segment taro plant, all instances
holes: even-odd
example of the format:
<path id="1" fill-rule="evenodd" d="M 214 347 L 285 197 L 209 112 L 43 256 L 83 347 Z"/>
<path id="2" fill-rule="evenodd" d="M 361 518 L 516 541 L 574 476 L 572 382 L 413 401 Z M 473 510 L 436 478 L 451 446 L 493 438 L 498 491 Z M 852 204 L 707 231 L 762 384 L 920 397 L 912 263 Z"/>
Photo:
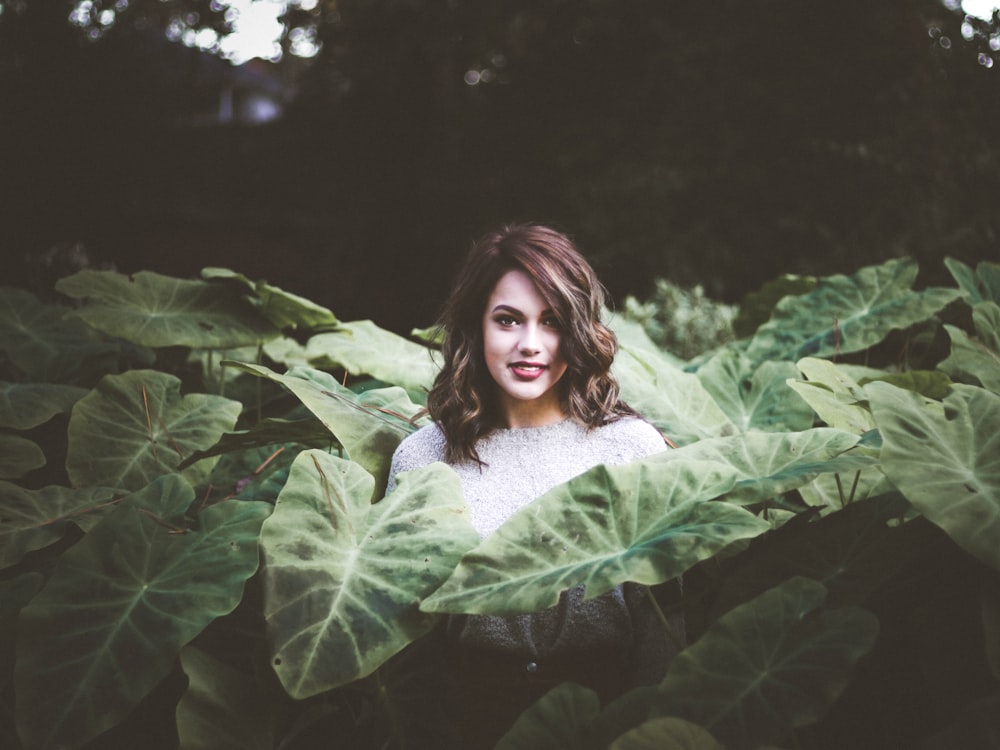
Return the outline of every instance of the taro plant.
<path id="1" fill-rule="evenodd" d="M 687 642 L 661 684 L 637 688 L 607 707 L 579 685 L 562 684 L 522 715 L 500 743 L 501 748 L 985 747 L 1000 728 L 1000 266 L 947 261 L 955 287 L 915 289 L 916 264 L 897 260 L 813 283 L 776 302 L 768 320 L 748 335 L 693 357 L 663 350 L 633 321 L 612 318 L 622 346 L 615 366 L 625 397 L 678 446 L 672 451 L 619 467 L 598 467 L 555 488 L 480 543 L 468 522 L 456 476 L 440 463 L 400 477 L 392 494 L 385 491 L 394 446 L 427 420 L 421 403 L 437 367 L 432 337 L 410 340 L 365 321 L 344 322 L 314 302 L 225 269 L 207 268 L 199 280 L 85 271 L 57 282 L 72 305 L 45 305 L 24 290 L 0 289 L 0 709 L 0 746 L 14 748 L 200 748 L 436 748 L 453 725 L 432 656 L 445 614 L 529 612 L 550 605 L 571 585 L 593 597 L 627 580 L 651 587 L 683 575 Z"/>

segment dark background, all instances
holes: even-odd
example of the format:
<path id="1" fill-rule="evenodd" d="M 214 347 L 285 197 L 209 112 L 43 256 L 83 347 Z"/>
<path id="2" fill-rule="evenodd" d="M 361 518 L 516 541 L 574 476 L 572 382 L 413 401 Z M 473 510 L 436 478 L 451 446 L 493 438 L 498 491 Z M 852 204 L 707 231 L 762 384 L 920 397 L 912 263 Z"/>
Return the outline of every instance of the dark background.
<path id="1" fill-rule="evenodd" d="M 648 293 L 657 275 L 684 285 L 702 284 L 710 296 L 732 302 L 776 275 L 850 273 L 863 265 L 906 254 L 920 260 L 925 284 L 946 280 L 942 257 L 997 260 L 1000 169 L 1000 64 L 994 65 L 997 23 L 975 23 L 936 0 L 718 0 L 709 4 L 660 0 L 343 0 L 288 14 L 289 28 L 315 26 L 324 47 L 316 58 L 237 68 L 164 38 L 171 21 L 226 28 L 208 0 L 130 0 L 110 27 L 67 20 L 77 0 L 0 0 L 0 249 L 6 282 L 45 293 L 54 278 L 83 265 L 194 276 L 205 265 L 227 266 L 327 305 L 342 319 L 370 318 L 401 333 L 432 322 L 458 260 L 482 231 L 510 219 L 551 221 L 574 234 L 615 296 Z M 211 119 L 220 91 L 238 74 L 280 92 L 284 116 L 264 124 Z M 115 2 L 94 0 L 91 17 Z M 469 70 L 482 75 L 477 86 L 464 82 Z"/>

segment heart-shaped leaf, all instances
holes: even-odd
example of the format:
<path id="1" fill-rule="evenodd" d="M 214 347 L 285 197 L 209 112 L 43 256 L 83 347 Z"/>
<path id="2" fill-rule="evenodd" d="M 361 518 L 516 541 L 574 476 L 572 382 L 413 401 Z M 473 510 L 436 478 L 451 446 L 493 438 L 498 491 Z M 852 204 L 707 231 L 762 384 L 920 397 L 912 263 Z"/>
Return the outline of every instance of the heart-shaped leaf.
<path id="1" fill-rule="evenodd" d="M 75 402 L 87 393 L 86 389 L 72 386 L 45 384 L 21 384 L 0 382 L 0 427 L 7 427 L 19 430 L 28 430 L 45 423 L 55 415 L 69 411 Z"/>
<path id="2" fill-rule="evenodd" d="M 780 495 L 809 482 L 819 474 L 869 465 L 875 461 L 870 458 L 843 455 L 859 442 L 858 436 L 825 427 L 795 433 L 748 433 L 731 437 L 710 439 L 663 454 L 661 461 L 708 461 L 729 466 L 738 473 L 735 487 L 725 496 L 728 502 L 746 504 L 761 502 Z"/>
<path id="3" fill-rule="evenodd" d="M 74 489 L 52 485 L 35 491 L 6 482 L 0 482 L 0 568 L 15 564 L 28 552 L 44 547 L 58 540 L 66 530 L 67 524 L 74 524 L 84 529 L 92 528 L 121 498 L 114 490 L 102 487 Z"/>
<path id="4" fill-rule="evenodd" d="M 703 438 L 735 434 L 738 430 L 715 401 L 697 376 L 681 370 L 650 342 L 644 346 L 640 343 L 623 343 L 613 365 L 613 371 L 620 384 L 623 398 L 677 444 L 687 444 Z"/>
<path id="5" fill-rule="evenodd" d="M 33 470 L 46 465 L 46 458 L 40 447 L 34 442 L 25 438 L 0 430 L 0 478 L 12 479 L 21 477 Z"/>
<path id="6" fill-rule="evenodd" d="M 98 734 L 117 724 L 171 669 L 178 651 L 214 619 L 231 611 L 241 600 L 244 583 L 258 568 L 257 540 L 261 524 L 272 508 L 265 503 L 229 502 L 208 507 L 199 515 L 197 528 L 184 528 L 182 515 L 194 499 L 194 491 L 177 475 L 164 476 L 129 498 L 62 556 L 44 590 L 20 613 L 16 683 L 19 734 L 28 747 L 79 747 Z"/>
<path id="7" fill-rule="evenodd" d="M 812 427 L 813 415 L 809 405 L 788 386 L 787 380 L 798 375 L 795 366 L 788 362 L 766 362 L 755 368 L 753 362 L 745 355 L 733 349 L 724 349 L 710 359 L 697 370 L 697 377 L 740 432 L 759 430 L 771 432 L 800 431 Z"/>
<path id="8" fill-rule="evenodd" d="M 929 401 L 914 393 L 883 383 L 871 383 L 865 389 L 870 395 L 874 416 L 884 439 L 881 457 L 884 472 L 921 513 L 944 530 L 964 549 L 995 569 L 1000 571 L 1000 395 L 973 386 L 955 385 L 951 394 L 941 402 Z"/>
<path id="9" fill-rule="evenodd" d="M 174 278 L 147 271 L 128 276 L 111 271 L 84 270 L 58 281 L 55 288 L 62 293 L 86 302 L 77 312 L 79 317 L 95 328 L 128 341 L 149 347 L 188 346 L 195 348 L 230 348 L 258 343 L 278 335 L 277 329 L 237 292 L 226 285 Z"/>
<path id="10" fill-rule="evenodd" d="M 948 358 L 940 363 L 939 368 L 943 371 L 981 385 L 995 393 L 1000 393 L 1000 305 L 993 302 L 983 302 L 973 307 L 973 320 L 977 335 L 974 339 L 957 327 L 946 325 L 945 328 L 951 340 L 951 352 Z"/>
<path id="11" fill-rule="evenodd" d="M 495 746 L 495 750 L 530 750 L 535 747 L 555 750 L 577 750 L 586 745 L 586 726 L 599 714 L 600 702 L 595 692 L 574 683 L 567 682 L 555 687 L 522 714 L 511 728 Z"/>
<path id="12" fill-rule="evenodd" d="M 662 454 L 619 466 L 599 466 L 555 488 L 522 509 L 466 556 L 446 583 L 422 604 L 424 611 L 489 614 L 517 614 L 541 610 L 556 604 L 560 593 L 580 583 L 586 584 L 586 597 L 595 597 L 626 581 L 652 585 L 672 579 L 737 540 L 751 538 L 770 528 L 767 522 L 730 503 L 708 502 L 730 490 L 737 479 L 735 471 L 721 464 L 695 461 L 663 461 Z"/>
<path id="13" fill-rule="evenodd" d="M 807 356 L 821 357 L 864 350 L 882 341 L 891 330 L 906 328 L 926 319 L 960 296 L 958 289 L 931 288 L 918 292 L 911 290 L 918 270 L 916 260 L 906 258 L 890 260 L 881 265 L 867 267 L 850 276 L 835 275 L 822 279 L 816 289 L 801 296 L 784 298 L 777 305 L 769 321 L 758 329 L 747 350 L 747 355 L 756 362 L 771 359 L 787 359 L 795 361 Z"/>
<path id="14" fill-rule="evenodd" d="M 119 351 L 121 347 L 116 343 L 107 341 L 95 330 L 77 318 L 69 316 L 68 309 L 40 303 L 35 296 L 24 290 L 0 287 L 0 349 L 4 350 L 12 362 L 33 380 L 39 382 L 70 381 L 80 374 L 85 362 Z"/>
<path id="15" fill-rule="evenodd" d="M 181 666 L 188 678 L 188 687 L 177 706 L 176 721 L 180 747 L 184 750 L 273 750 L 275 743 L 276 709 L 257 688 L 252 677 L 237 670 L 202 650 L 189 646 L 180 651 Z"/>
<path id="16" fill-rule="evenodd" d="M 675 717 L 658 717 L 649 720 L 618 738 L 608 750 L 727 750 L 708 731 L 694 723 Z"/>
<path id="17" fill-rule="evenodd" d="M 449 575 L 461 555 L 479 539 L 470 524 L 457 475 L 441 463 L 400 476 L 397 489 L 374 506 L 371 501 L 375 480 L 357 464 L 312 449 L 299 455 L 261 536 L 265 555 L 265 610 L 275 670 L 290 696 L 304 698 L 368 675 L 399 650 L 429 630 L 436 619 L 420 612 L 417 603 Z"/>
<path id="18" fill-rule="evenodd" d="M 180 397 L 180 379 L 157 371 L 136 370 L 103 378 L 95 389 L 74 406 L 68 426 L 67 470 L 74 486 L 104 485 L 127 490 L 137 490 L 159 476 L 172 472 L 193 452 L 212 446 L 224 432 L 233 428 L 242 407 L 239 402 L 206 394 L 190 394 Z M 208 476 L 215 460 L 209 459 L 186 468 L 182 473 L 194 485 Z"/>
<path id="19" fill-rule="evenodd" d="M 791 729 L 817 720 L 846 687 L 853 664 L 873 647 L 879 624 L 872 614 L 855 607 L 815 612 L 826 598 L 826 589 L 818 582 L 803 578 L 794 578 L 723 615 L 699 640 L 675 657 L 660 688 L 661 697 L 653 713 L 681 717 L 705 727 L 724 744 L 748 748 L 782 739 Z"/>

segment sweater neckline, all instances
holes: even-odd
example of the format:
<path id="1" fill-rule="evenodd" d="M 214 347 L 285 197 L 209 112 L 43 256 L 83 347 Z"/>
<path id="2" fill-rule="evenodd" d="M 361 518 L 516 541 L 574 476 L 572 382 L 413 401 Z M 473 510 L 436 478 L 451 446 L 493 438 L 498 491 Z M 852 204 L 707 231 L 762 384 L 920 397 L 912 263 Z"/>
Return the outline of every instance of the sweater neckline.
<path id="1" fill-rule="evenodd" d="M 505 436 L 514 437 L 524 437 L 528 438 L 538 436 L 543 436 L 553 433 L 563 432 L 570 428 L 575 427 L 578 423 L 571 417 L 567 417 L 558 421 L 538 426 L 514 427 L 503 427 L 497 428 L 489 433 L 488 437 L 501 437 Z"/>

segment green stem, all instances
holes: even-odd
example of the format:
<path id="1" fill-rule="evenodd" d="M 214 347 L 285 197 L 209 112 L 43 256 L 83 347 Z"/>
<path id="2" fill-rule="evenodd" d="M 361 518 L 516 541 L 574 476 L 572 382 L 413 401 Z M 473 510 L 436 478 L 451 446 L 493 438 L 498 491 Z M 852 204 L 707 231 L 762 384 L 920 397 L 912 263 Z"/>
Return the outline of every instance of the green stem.
<path id="1" fill-rule="evenodd" d="M 676 648 L 678 652 L 684 649 L 684 645 L 677 633 L 668 620 L 654 596 L 649 586 L 645 587 L 647 597 L 654 611 L 661 623 L 668 638 Z"/>
<path id="2" fill-rule="evenodd" d="M 859 482 L 860 478 L 861 471 L 860 469 L 856 471 L 848 501 L 849 504 L 854 500 Z"/>
<path id="3" fill-rule="evenodd" d="M 839 495 L 841 501 L 841 505 L 842 509 L 846 506 L 848 501 L 845 498 L 844 490 L 842 484 L 841 478 L 839 472 L 833 474 L 834 475 Z"/>

